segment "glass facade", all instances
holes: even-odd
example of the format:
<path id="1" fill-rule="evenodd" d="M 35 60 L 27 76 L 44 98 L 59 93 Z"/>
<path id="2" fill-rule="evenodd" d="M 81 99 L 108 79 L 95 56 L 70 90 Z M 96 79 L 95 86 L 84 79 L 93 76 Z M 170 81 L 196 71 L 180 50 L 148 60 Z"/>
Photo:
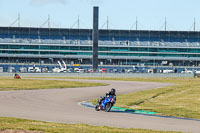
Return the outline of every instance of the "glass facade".
<path id="1" fill-rule="evenodd" d="M 184 61 L 200 61 L 200 47 L 199 32 L 170 31 L 151 31 L 117 30 L 99 30 L 99 59 L 105 62 L 111 62 L 107 60 L 114 60 L 118 62 L 125 60 L 128 65 L 127 58 L 131 62 L 141 62 L 146 59 L 150 61 L 156 61 L 160 62 L 168 60 L 180 63 Z M 40 60 L 40 58 L 58 58 L 65 58 L 69 60 L 73 60 L 74 59 L 78 60 L 83 59 L 91 60 L 92 52 L 92 29 L 63 29 L 31 28 L 0 27 L 0 50 L 1 58 L 16 58 L 20 60 L 22 54 L 24 58 L 34 58 Z"/>
<path id="2" fill-rule="evenodd" d="M 143 56 L 172 57 L 200 57 L 200 47 L 198 48 L 189 48 L 191 47 L 185 48 L 168 48 L 162 47 L 164 48 L 158 47 L 160 48 L 152 47 L 124 47 L 100 46 L 99 49 L 99 54 L 102 55 L 122 56 Z M 0 44 L 0 53 L 17 54 L 37 54 L 46 55 L 50 54 L 61 55 L 71 55 L 69 54 L 76 55 L 92 55 L 92 46 L 61 46 L 41 45 L 23 45 L 17 44 L 13 45 L 7 44 Z"/>

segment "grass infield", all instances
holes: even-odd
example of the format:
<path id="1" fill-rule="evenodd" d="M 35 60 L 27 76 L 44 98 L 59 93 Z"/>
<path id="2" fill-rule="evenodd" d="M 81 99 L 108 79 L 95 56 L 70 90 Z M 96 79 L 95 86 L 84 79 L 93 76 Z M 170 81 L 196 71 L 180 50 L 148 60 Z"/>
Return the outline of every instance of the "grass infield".
<path id="1" fill-rule="evenodd" d="M 21 133 L 179 133 L 177 132 L 170 132 L 158 131 L 139 129 L 128 129 L 116 128 L 101 126 L 92 126 L 84 124 L 63 124 L 47 122 L 38 121 L 22 119 L 12 118 L 8 118 L 2 117 L 4 118 L 0 118 L 0 132 L 7 131 L 12 131 L 10 132 L 5 132 L 8 133 L 16 133 L 13 131 L 19 131 L 17 132 L 23 131 L 25 131 Z"/>
<path id="2" fill-rule="evenodd" d="M 16 79 L 4 78 L 0 78 L 0 91 L 13 90 L 22 90 L 39 89 L 47 89 L 64 88 L 68 88 L 83 87 L 100 86 L 104 86 L 108 84 L 100 83 L 96 83 L 84 82 L 66 81 L 61 81 L 49 80 L 25 79 Z"/>

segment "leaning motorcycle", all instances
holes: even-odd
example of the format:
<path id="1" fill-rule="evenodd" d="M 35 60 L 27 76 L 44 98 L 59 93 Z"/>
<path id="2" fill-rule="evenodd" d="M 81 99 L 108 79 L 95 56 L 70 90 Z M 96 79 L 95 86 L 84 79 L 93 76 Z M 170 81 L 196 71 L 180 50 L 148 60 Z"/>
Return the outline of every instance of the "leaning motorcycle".
<path id="1" fill-rule="evenodd" d="M 104 98 L 103 99 L 101 102 L 101 104 L 99 100 L 97 100 L 97 105 L 96 103 L 95 109 L 96 111 L 103 110 L 107 112 L 109 112 L 114 104 L 115 104 L 116 100 L 115 96 L 108 96 L 110 95 L 107 96 Z"/>

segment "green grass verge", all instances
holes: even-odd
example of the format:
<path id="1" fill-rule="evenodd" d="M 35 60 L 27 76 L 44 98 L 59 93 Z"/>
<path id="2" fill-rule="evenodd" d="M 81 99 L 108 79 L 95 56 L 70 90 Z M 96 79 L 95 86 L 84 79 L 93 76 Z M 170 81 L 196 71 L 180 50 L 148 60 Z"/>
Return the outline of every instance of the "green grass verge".
<path id="1" fill-rule="evenodd" d="M 175 116 L 180 117 L 193 118 L 200 119 L 200 79 L 188 78 L 158 78 L 152 79 L 136 79 L 134 80 L 141 81 L 147 81 L 171 83 L 175 83 L 176 85 L 150 90 L 133 93 L 118 96 L 118 100 L 116 106 L 125 107 L 127 107 L 133 109 L 137 109 L 150 111 L 159 113 L 160 115 Z"/>
<path id="2" fill-rule="evenodd" d="M 84 124 L 61 124 L 57 123 L 47 122 L 38 121 L 21 119 L 13 118 L 8 118 L 2 117 L 4 118 L 0 118 L 0 131 L 3 130 L 7 130 L 9 129 L 14 130 L 18 130 L 35 131 L 39 131 L 47 133 L 178 133 L 176 132 L 170 132 L 158 131 L 139 129 L 128 129 L 116 128 L 101 126 L 92 126 Z"/>
<path id="3" fill-rule="evenodd" d="M 84 82 L 66 81 L 47 80 L 27 79 L 14 79 L 4 78 L 0 78 L 0 91 L 13 90 L 20 90 L 37 89 L 48 89 L 63 88 L 67 88 L 84 87 L 100 86 L 104 86 L 108 84 L 100 83 L 96 83 Z"/>
<path id="4" fill-rule="evenodd" d="M 89 79 L 107 80 L 111 80 L 132 81 L 153 82 L 172 83 L 176 84 L 171 86 L 160 88 L 144 91 L 137 92 L 123 95 L 118 95 L 117 97 L 117 101 L 115 105 L 115 106 L 127 108 L 134 109 L 149 111 L 156 112 L 160 115 L 173 116 L 181 117 L 190 118 L 200 119 L 200 79 L 194 78 L 90 78 Z M 96 104 L 96 99 L 95 99 L 91 101 Z M 88 78 L 82 78 L 83 79 L 88 79 Z"/>

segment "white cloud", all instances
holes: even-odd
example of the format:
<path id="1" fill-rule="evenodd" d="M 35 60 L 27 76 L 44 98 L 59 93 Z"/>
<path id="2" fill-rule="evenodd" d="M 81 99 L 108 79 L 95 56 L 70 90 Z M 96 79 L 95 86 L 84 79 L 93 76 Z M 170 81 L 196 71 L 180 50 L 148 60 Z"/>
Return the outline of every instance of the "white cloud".
<path id="1" fill-rule="evenodd" d="M 92 5 L 98 5 L 102 3 L 104 1 L 102 0 L 88 0 L 86 1 Z"/>
<path id="2" fill-rule="evenodd" d="M 37 6 L 41 6 L 51 4 L 58 4 L 65 5 L 67 0 L 31 0 L 30 4 L 31 2 L 31 5 Z"/>
<path id="3" fill-rule="evenodd" d="M 42 6 L 52 4 L 56 4 L 67 5 L 65 4 L 71 0 L 31 0 L 30 0 L 30 4 L 34 6 Z M 73 1 L 86 2 L 91 5 L 98 5 L 102 4 L 104 0 L 72 0 Z"/>

